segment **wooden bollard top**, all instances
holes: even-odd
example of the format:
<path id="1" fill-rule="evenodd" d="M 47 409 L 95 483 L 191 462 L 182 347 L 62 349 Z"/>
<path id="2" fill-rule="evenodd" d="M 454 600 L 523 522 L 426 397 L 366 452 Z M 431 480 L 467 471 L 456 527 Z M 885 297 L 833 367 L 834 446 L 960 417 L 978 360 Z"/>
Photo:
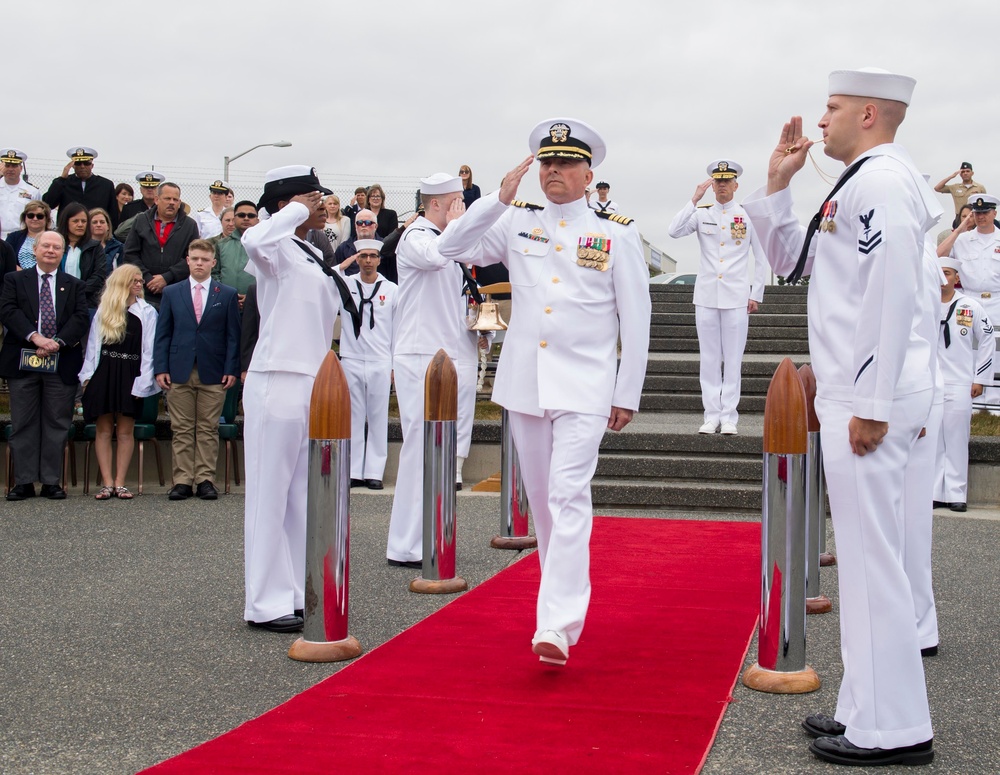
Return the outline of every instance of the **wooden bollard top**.
<path id="1" fill-rule="evenodd" d="M 805 364 L 799 368 L 798 372 L 803 384 L 805 392 L 807 405 L 807 430 L 811 433 L 820 431 L 820 423 L 815 410 L 815 403 L 817 388 L 816 379 L 810 364 Z"/>
<path id="2" fill-rule="evenodd" d="M 351 409 L 349 388 L 337 355 L 331 350 L 326 356 L 317 374 L 312 391 L 310 405 L 309 434 L 310 439 L 351 439 Z"/>
<path id="3" fill-rule="evenodd" d="M 427 369 L 425 377 L 425 421 L 457 421 L 457 371 L 451 359 L 443 349 L 439 349 L 432 359 Z"/>
<path id="4" fill-rule="evenodd" d="M 778 366 L 768 388 L 764 415 L 763 452 L 774 454 L 805 454 L 807 450 L 807 413 L 805 389 L 798 372 L 789 358 L 785 358 Z"/>

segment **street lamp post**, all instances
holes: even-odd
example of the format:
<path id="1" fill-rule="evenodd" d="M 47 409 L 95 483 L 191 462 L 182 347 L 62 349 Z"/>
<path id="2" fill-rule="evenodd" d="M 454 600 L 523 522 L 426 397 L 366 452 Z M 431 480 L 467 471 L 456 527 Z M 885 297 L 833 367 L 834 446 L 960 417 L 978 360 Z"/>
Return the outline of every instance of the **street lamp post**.
<path id="1" fill-rule="evenodd" d="M 229 181 L 229 167 L 231 162 L 236 160 L 258 148 L 265 147 L 289 147 L 293 144 L 284 140 L 271 143 L 265 143 L 256 145 L 242 152 L 231 157 L 226 155 L 224 158 L 224 166 L 223 181 Z"/>

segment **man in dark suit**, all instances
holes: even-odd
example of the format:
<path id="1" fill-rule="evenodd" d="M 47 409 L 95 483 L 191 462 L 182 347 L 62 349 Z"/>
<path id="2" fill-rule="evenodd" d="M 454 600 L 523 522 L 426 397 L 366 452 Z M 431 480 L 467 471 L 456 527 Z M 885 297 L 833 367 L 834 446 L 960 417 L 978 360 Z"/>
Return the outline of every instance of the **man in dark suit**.
<path id="1" fill-rule="evenodd" d="M 59 177 L 55 178 L 42 198 L 53 210 L 63 207 L 72 202 L 79 202 L 89 209 L 102 208 L 109 213 L 115 212 L 116 204 L 113 181 L 93 173 L 93 161 L 98 155 L 95 149 L 87 147 L 73 147 L 66 152 L 70 159 Z M 74 175 L 69 174 L 72 169 Z"/>
<path id="2" fill-rule="evenodd" d="M 228 389 L 234 385 L 239 374 L 240 317 L 237 290 L 211 280 L 211 271 L 215 263 L 214 245 L 199 238 L 190 243 L 186 261 L 191 274 L 187 280 L 164 288 L 156 330 L 154 349 L 154 373 L 161 388 L 167 392 L 172 428 L 173 486 L 169 493 L 170 500 L 182 500 L 196 494 L 203 500 L 217 499 L 217 490 L 213 482 L 219 446 L 218 423 Z"/>
<path id="3" fill-rule="evenodd" d="M 67 493 L 60 485 L 64 447 L 73 415 L 73 405 L 83 358 L 82 342 L 86 341 L 90 321 L 84 283 L 68 274 L 58 271 L 65 243 L 60 233 L 48 231 L 39 236 L 34 248 L 36 267 L 30 270 L 8 273 L 4 278 L 0 301 L 0 323 L 8 328 L 0 353 L 0 375 L 9 381 L 12 433 L 9 442 L 14 464 L 15 484 L 6 500 L 16 501 L 35 496 L 34 481 L 41 482 L 41 495 L 53 499 L 64 499 Z M 55 371 L 48 372 L 36 369 L 50 358 L 57 361 Z"/>

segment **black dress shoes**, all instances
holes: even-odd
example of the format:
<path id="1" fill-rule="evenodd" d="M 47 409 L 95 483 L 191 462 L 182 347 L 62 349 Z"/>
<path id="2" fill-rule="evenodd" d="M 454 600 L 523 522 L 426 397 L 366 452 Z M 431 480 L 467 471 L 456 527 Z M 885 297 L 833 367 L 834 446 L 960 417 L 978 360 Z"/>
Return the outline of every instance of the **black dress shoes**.
<path id="1" fill-rule="evenodd" d="M 168 494 L 169 500 L 176 501 L 184 500 L 193 496 L 194 492 L 190 485 L 182 484 L 175 484 L 170 490 Z"/>
<path id="2" fill-rule="evenodd" d="M 366 481 L 362 479 L 356 479 L 352 478 L 350 481 L 350 488 L 361 487 L 366 487 Z"/>
<path id="3" fill-rule="evenodd" d="M 938 645 L 926 647 L 921 649 L 921 657 L 934 657 L 938 655 Z"/>
<path id="4" fill-rule="evenodd" d="M 410 561 L 403 561 L 391 559 L 388 559 L 388 565 L 392 567 L 400 567 L 416 569 L 422 569 L 422 560 Z"/>
<path id="5" fill-rule="evenodd" d="M 816 738 L 843 735 L 846 731 L 846 726 L 836 721 L 835 719 L 824 714 L 814 714 L 807 717 L 802 722 L 803 729 L 810 735 Z"/>
<path id="6" fill-rule="evenodd" d="M 367 479 L 363 481 L 367 488 L 373 490 L 380 490 L 384 489 L 382 480 L 374 479 Z"/>
<path id="7" fill-rule="evenodd" d="M 303 617 L 292 614 L 281 617 L 265 622 L 260 622 L 248 621 L 249 626 L 274 632 L 287 633 L 301 631 L 304 625 Z"/>
<path id="8" fill-rule="evenodd" d="M 853 766 L 882 766 L 896 764 L 913 766 L 930 764 L 934 759 L 933 739 L 914 745 L 889 749 L 873 748 L 861 748 L 850 743 L 844 735 L 832 737 L 821 737 L 810 743 L 809 750 L 821 759 L 832 763 Z"/>
<path id="9" fill-rule="evenodd" d="M 58 484 L 51 485 L 47 484 L 41 484 L 40 495 L 43 497 L 55 500 L 61 500 L 67 497 L 66 491 Z"/>
<path id="10" fill-rule="evenodd" d="M 15 485 L 6 496 L 6 501 L 20 501 L 29 498 L 37 497 L 33 483 L 25 484 Z"/>
<path id="11" fill-rule="evenodd" d="M 940 508 L 946 508 L 951 506 L 948 502 L 944 502 L 935 500 L 934 499 L 932 507 L 935 509 Z"/>
<path id="12" fill-rule="evenodd" d="M 211 481 L 205 480 L 197 485 L 196 493 L 199 498 L 205 500 L 216 500 L 218 497 L 218 490 Z"/>
<path id="13" fill-rule="evenodd" d="M 964 502 L 954 502 L 946 505 L 951 511 L 963 513 L 967 511 L 967 504 Z"/>
<path id="14" fill-rule="evenodd" d="M 456 482 L 455 489 L 457 491 L 462 491 L 463 487 L 463 483 L 461 482 Z"/>

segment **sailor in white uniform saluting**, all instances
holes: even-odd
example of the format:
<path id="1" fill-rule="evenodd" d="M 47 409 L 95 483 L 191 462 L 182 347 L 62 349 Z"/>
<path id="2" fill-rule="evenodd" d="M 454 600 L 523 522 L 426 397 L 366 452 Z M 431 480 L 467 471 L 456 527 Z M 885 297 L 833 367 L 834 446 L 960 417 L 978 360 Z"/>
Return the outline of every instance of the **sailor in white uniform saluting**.
<path id="1" fill-rule="evenodd" d="M 590 597 L 589 544 L 593 517 L 590 487 L 605 430 L 622 430 L 638 408 L 647 363 L 651 307 L 641 237 L 631 218 L 593 211 L 584 193 L 606 152 L 605 142 L 591 126 L 572 118 L 553 118 L 538 124 L 529 136 L 529 146 L 540 162 L 540 184 L 548 202 L 543 206 L 505 199 L 509 176 L 498 194 L 481 198 L 444 235 L 438 250 L 455 251 L 476 262 L 502 261 L 508 265 L 512 290 L 512 312 L 497 371 L 492 399 L 507 409 L 538 541 L 541 576 L 532 649 L 544 663 L 563 665 L 582 634 Z"/>
<path id="2" fill-rule="evenodd" d="M 741 387 L 742 360 L 748 333 L 748 315 L 757 311 L 763 296 L 766 279 L 766 260 L 756 235 L 742 207 L 733 200 L 743 168 L 733 160 L 719 159 L 708 165 L 709 179 L 698 185 L 692 198 L 671 222 L 668 232 L 674 239 L 697 232 L 701 251 L 701 257 L 693 300 L 695 306 L 700 358 L 700 377 L 704 415 L 700 433 L 711 434 L 719 430 L 726 435 L 736 434 Z M 716 203 L 697 206 L 709 187 L 713 189 Z M 754 255 L 752 276 L 750 269 L 751 247 Z"/>
<path id="3" fill-rule="evenodd" d="M 810 273 L 808 308 L 810 354 L 817 381 L 816 409 L 821 423 L 825 469 L 838 551 L 844 672 L 834 718 L 818 714 L 804 720 L 805 730 L 816 737 L 809 749 L 823 760 L 846 765 L 927 764 L 933 759 L 933 739 L 911 587 L 904 566 L 905 517 L 901 504 L 911 453 L 930 411 L 933 385 L 931 343 L 918 332 L 932 330 L 921 317 L 934 313 L 926 303 L 925 234 L 941 217 L 942 209 L 905 150 L 893 141 L 915 88 L 914 79 L 874 69 L 831 72 L 826 110 L 820 122 L 826 155 L 848 166 L 807 231 L 793 214 L 789 182 L 803 166 L 812 142 L 802 134 L 802 118 L 794 116 L 784 127 L 769 163 L 767 186 L 743 201 L 774 271 L 793 280 Z"/>
<path id="4" fill-rule="evenodd" d="M 268 171 L 259 206 L 273 215 L 244 232 L 243 243 L 249 258 L 246 270 L 257 277 L 257 298 L 260 316 L 259 336 L 244 385 L 246 477 L 245 528 L 245 618 L 250 625 L 278 632 L 297 631 L 303 626 L 309 408 L 314 379 L 331 347 L 335 320 L 343 302 L 349 310 L 354 306 L 346 286 L 325 264 L 321 253 L 304 239 L 309 229 L 322 229 L 326 219 L 321 195 L 333 193 L 320 185 L 315 169 L 295 164 Z"/>

